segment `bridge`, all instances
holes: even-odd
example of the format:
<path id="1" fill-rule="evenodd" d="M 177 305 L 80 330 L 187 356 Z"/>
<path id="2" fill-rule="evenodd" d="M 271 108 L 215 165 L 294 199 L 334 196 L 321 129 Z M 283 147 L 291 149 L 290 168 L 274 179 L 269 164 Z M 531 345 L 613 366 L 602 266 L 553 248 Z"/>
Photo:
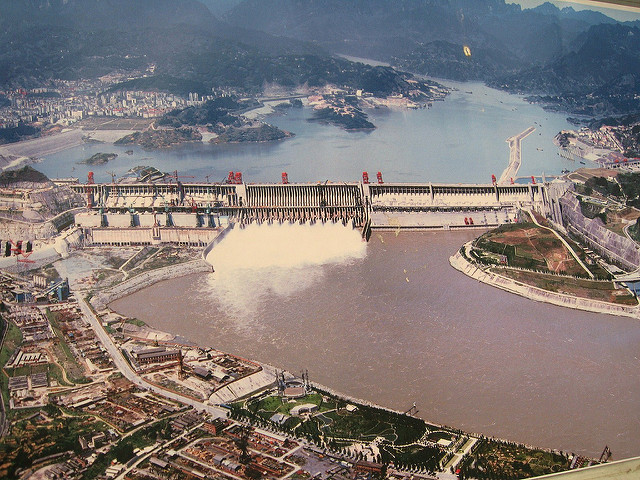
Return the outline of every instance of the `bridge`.
<path id="1" fill-rule="evenodd" d="M 70 184 L 70 188 L 86 197 L 90 211 L 76 215 L 76 225 L 91 229 L 156 229 L 155 239 L 163 234 L 157 229 L 180 228 L 201 231 L 234 223 L 300 221 L 298 222 L 337 221 L 366 230 L 363 234 L 370 234 L 369 229 L 438 229 L 442 230 L 487 227 L 493 227 L 513 221 L 522 207 L 534 209 L 544 215 L 553 214 L 554 199 L 548 196 L 558 188 L 550 189 L 548 184 L 471 184 L 332 182 L 271 184 L 265 183 L 146 183 Z M 205 243 L 208 235 L 196 234 L 195 245 Z"/>

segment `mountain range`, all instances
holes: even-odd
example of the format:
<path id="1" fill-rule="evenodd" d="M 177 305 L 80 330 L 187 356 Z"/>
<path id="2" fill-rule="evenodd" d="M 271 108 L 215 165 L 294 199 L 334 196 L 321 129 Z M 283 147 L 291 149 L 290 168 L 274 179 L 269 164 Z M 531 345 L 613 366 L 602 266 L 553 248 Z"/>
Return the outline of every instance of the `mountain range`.
<path id="1" fill-rule="evenodd" d="M 566 111 L 591 115 L 614 114 L 640 110 L 640 103 L 636 97 L 640 76 L 640 50 L 639 21 L 621 23 L 601 13 L 587 10 L 577 11 L 570 7 L 559 8 L 548 2 L 532 9 L 522 10 L 520 6 L 500 0 L 357 0 L 349 2 L 338 0 L 244 0 L 221 17 L 231 24 L 314 43 L 332 52 L 382 60 L 402 69 L 439 78 L 483 81 L 493 86 L 527 94 L 536 94 L 537 98 Z"/>
<path id="2" fill-rule="evenodd" d="M 400 69 L 439 78 L 482 81 L 494 86 L 527 94 L 571 112 L 601 115 L 640 111 L 639 101 L 635 98 L 640 84 L 640 22 L 622 24 L 598 12 L 557 7 L 549 2 L 527 11 L 504 0 L 309 0 L 85 0 L 0 0 L 0 42 L 8 47 L 0 51 L 0 85 L 30 87 L 52 78 L 96 77 L 112 71 L 143 69 L 151 63 L 157 66 L 158 85 L 171 85 L 174 90 L 207 91 L 216 86 L 230 86 L 249 91 L 259 91 L 265 84 L 276 83 L 290 86 L 343 80 L 345 71 L 354 82 L 370 68 L 335 58 L 336 53 L 385 61 Z"/>

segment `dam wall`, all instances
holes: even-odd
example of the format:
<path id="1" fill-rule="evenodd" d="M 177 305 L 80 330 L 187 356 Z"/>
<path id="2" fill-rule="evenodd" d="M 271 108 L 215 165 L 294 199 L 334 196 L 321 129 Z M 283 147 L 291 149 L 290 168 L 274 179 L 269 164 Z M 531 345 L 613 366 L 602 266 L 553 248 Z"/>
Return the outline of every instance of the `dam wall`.
<path id="1" fill-rule="evenodd" d="M 351 221 L 358 225 L 362 225 L 366 217 L 366 213 L 363 207 L 362 196 L 362 189 L 360 184 L 335 184 L 312 183 L 308 184 L 288 184 L 246 185 L 244 196 L 239 193 L 239 200 L 243 208 L 241 212 L 241 219 L 250 221 L 255 220 L 264 221 L 275 220 L 282 221 L 287 220 L 292 221 L 341 220 L 345 222 Z"/>
<path id="2" fill-rule="evenodd" d="M 507 205 L 545 203 L 543 194 L 546 187 L 542 184 L 503 185 L 461 184 L 430 184 L 384 184 L 368 185 L 368 190 L 371 207 L 375 209 L 398 208 L 433 209 L 441 208 L 448 209 L 458 207 L 495 207 L 499 208 Z"/>
<path id="3" fill-rule="evenodd" d="M 474 208 L 465 208 L 458 211 L 433 211 L 425 212 L 415 211 L 383 210 L 373 211 L 370 215 L 372 229 L 381 230 L 409 229 L 420 230 L 444 230 L 478 228 L 493 228 L 505 223 L 509 223 L 515 221 L 518 213 L 517 209 L 505 208 L 499 209 L 488 209 L 478 207 Z"/>
<path id="4" fill-rule="evenodd" d="M 10 215 L 0 215 L 0 240 L 6 241 L 11 240 L 15 242 L 20 241 L 26 242 L 30 241 L 38 245 L 49 242 L 49 239 L 68 227 L 74 224 L 75 214 L 83 211 L 83 208 L 75 208 L 61 213 L 47 220 L 41 221 L 27 221 L 16 218 Z"/>
<path id="5" fill-rule="evenodd" d="M 161 233 L 158 241 L 157 227 L 170 227 L 191 230 L 225 227 L 230 223 L 273 222 L 339 221 L 366 230 L 367 237 L 372 229 L 450 229 L 493 227 L 514 221 L 521 208 L 532 209 L 546 217 L 555 219 L 560 213 L 556 198 L 568 188 L 565 184 L 516 184 L 508 185 L 486 184 L 383 183 L 345 182 L 318 182 L 318 183 L 274 184 L 147 183 L 71 185 L 72 190 L 84 194 L 92 209 L 86 214 L 76 215 L 76 225 L 92 229 L 93 242 L 115 242 L 117 235 L 100 229 L 114 229 L 126 231 L 131 228 L 145 230 L 144 234 L 127 233 L 125 242 L 164 241 L 169 238 L 179 238 L 177 233 Z"/>
<path id="6" fill-rule="evenodd" d="M 89 245 L 106 245 L 111 246 L 134 245 L 154 245 L 168 243 L 187 246 L 204 247 L 211 243 L 217 237 L 221 230 L 220 228 L 201 228 L 155 227 L 130 227 L 118 228 L 96 227 L 83 228 L 85 243 Z"/>
<path id="7" fill-rule="evenodd" d="M 372 229 L 456 229 L 486 227 L 492 228 L 505 223 L 516 221 L 518 212 L 522 207 L 531 208 L 546 216 L 551 210 L 545 184 L 504 185 L 444 184 L 384 184 L 368 185 L 364 188 L 365 202 L 368 206 Z"/>

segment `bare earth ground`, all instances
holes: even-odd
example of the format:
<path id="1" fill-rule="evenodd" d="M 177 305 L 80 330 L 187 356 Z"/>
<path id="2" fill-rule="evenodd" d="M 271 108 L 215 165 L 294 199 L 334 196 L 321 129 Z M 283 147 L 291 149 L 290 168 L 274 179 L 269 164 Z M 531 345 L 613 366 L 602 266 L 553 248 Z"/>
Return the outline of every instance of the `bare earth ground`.
<path id="1" fill-rule="evenodd" d="M 512 245 L 516 246 L 516 251 L 519 256 L 529 256 L 534 259 L 544 261 L 551 272 L 574 274 L 582 272 L 582 269 L 558 239 L 549 232 L 534 226 L 530 228 L 526 228 L 504 232 L 491 234 L 488 237 L 491 241 L 508 245 Z"/>
<path id="2" fill-rule="evenodd" d="M 75 124 L 75 126 L 81 128 L 86 132 L 100 130 L 143 130 L 149 127 L 153 123 L 154 119 L 150 119 L 101 117 L 88 117 Z"/>
<path id="3" fill-rule="evenodd" d="M 617 304 L 630 305 L 638 305 L 637 299 L 625 289 L 615 289 L 612 282 L 600 282 L 584 279 L 577 279 L 565 277 L 559 277 L 548 274 L 507 269 L 494 270 L 497 273 L 514 279 L 514 280 L 546 290 L 594 300 L 598 300 Z"/>
<path id="4" fill-rule="evenodd" d="M 632 207 L 628 207 L 619 212 L 608 210 L 607 213 L 607 222 L 604 226 L 619 235 L 625 236 L 624 229 L 628 224 L 634 222 L 638 218 L 640 218 L 640 211 Z"/>
<path id="5" fill-rule="evenodd" d="M 15 143 L 0 146 L 0 155 L 5 156 L 9 156 L 22 157 L 26 160 L 30 158 L 38 158 L 57 153 L 66 149 L 83 144 L 82 136 L 85 134 L 79 129 L 71 129 L 55 135 L 46 136 Z"/>
<path id="6" fill-rule="evenodd" d="M 37 138 L 0 146 L 0 169 L 12 168 L 33 160 L 57 153 L 66 149 L 81 145 L 85 142 L 84 137 L 103 142 L 112 143 L 124 136 L 140 130 L 145 130 L 150 126 L 154 119 L 101 118 L 92 117 L 78 122 L 71 128 L 65 129 L 59 133 L 44 136 Z"/>
<path id="7" fill-rule="evenodd" d="M 598 168 L 581 168 L 567 175 L 570 180 L 585 183 L 589 178 L 596 177 L 615 177 L 620 171 L 614 169 Z"/>

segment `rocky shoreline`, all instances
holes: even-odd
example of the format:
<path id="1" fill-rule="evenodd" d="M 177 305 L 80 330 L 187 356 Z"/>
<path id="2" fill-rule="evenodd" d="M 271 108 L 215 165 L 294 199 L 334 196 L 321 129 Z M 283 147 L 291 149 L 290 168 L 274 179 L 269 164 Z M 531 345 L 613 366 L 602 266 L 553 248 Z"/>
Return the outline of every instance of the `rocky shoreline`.
<path id="1" fill-rule="evenodd" d="M 77 162 L 78 164 L 95 165 L 102 165 L 106 164 L 110 161 L 115 159 L 118 155 L 115 153 L 105 153 L 99 152 L 86 159 L 82 161 Z"/>

